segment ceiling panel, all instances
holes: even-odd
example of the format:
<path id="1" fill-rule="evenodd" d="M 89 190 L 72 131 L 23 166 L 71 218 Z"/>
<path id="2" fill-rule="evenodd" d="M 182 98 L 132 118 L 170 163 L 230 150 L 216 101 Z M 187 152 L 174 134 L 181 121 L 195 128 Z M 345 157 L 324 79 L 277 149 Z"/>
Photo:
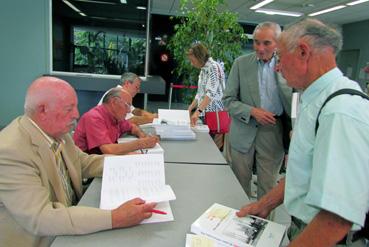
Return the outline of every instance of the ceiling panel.
<path id="1" fill-rule="evenodd" d="M 239 13 L 239 22 L 252 23 L 259 23 L 265 21 L 273 21 L 283 25 L 296 21 L 299 18 L 273 15 L 268 15 L 260 13 L 256 13 L 248 8 L 260 1 L 253 0 L 225 0 L 230 10 Z M 268 8 L 287 11 L 300 12 L 304 14 L 304 16 L 300 18 L 306 17 L 310 13 L 318 11 L 338 5 L 347 3 L 352 1 L 342 0 L 332 0 L 328 1 L 318 0 L 277 0 L 267 5 L 263 6 L 263 8 Z M 369 2 L 353 6 L 352 6 L 333 12 L 320 15 L 315 17 L 316 18 L 336 24 L 345 24 L 369 19 Z M 179 4 L 179 0 L 153 0 L 152 9 L 152 13 L 170 15 L 178 15 Z"/>

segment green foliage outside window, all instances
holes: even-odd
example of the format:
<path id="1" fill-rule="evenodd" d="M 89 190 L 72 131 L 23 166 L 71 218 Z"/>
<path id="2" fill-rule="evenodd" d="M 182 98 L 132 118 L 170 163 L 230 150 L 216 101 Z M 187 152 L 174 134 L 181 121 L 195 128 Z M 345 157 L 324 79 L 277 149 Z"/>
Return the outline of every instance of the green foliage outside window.
<path id="1" fill-rule="evenodd" d="M 114 74 L 119 75 L 127 71 L 131 71 L 140 74 L 144 74 L 144 64 L 146 44 L 145 38 L 127 36 L 124 34 L 108 33 L 104 31 L 99 31 L 87 30 L 79 28 L 74 28 L 74 40 L 73 44 L 74 48 L 74 52 L 73 71 L 80 72 L 84 72 L 102 74 Z"/>
<path id="2" fill-rule="evenodd" d="M 180 24 L 175 25 L 175 35 L 170 39 L 169 46 L 177 63 L 177 66 L 174 72 L 178 77 L 182 78 L 184 85 L 196 85 L 199 72 L 200 71 L 192 67 L 185 54 L 193 42 L 202 42 L 209 50 L 213 59 L 224 62 L 225 72 L 228 74 L 235 58 L 241 54 L 241 49 L 247 40 L 242 27 L 237 21 L 239 17 L 235 13 L 228 11 L 226 6 L 223 0 L 180 0 L 181 10 L 183 17 L 172 17 L 180 19 Z M 184 97 L 186 103 L 192 100 L 194 91 L 186 91 Z"/>

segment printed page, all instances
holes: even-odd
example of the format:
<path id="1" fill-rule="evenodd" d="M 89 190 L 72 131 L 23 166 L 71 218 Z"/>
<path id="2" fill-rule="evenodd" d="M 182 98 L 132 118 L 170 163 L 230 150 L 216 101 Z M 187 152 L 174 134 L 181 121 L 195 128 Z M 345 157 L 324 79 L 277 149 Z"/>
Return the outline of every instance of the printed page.
<path id="1" fill-rule="evenodd" d="M 165 181 L 164 162 L 162 154 L 149 154 L 145 155 L 135 155 L 113 156 L 105 157 L 101 193 L 100 209 L 113 209 L 125 202 L 136 197 L 139 197 L 149 202 L 158 202 L 174 200 L 175 196 L 173 191 L 169 185 L 165 185 Z"/>

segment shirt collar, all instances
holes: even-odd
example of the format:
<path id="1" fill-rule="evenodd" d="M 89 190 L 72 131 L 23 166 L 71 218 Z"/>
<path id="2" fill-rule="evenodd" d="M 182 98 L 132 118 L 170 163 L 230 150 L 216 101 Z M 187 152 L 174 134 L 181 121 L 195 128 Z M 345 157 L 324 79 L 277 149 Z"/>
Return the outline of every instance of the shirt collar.
<path id="1" fill-rule="evenodd" d="M 314 100 L 320 93 L 322 91 L 330 85 L 335 79 L 336 78 L 340 77 L 343 75 L 341 71 L 336 67 L 331 70 L 327 72 L 320 77 L 308 86 L 308 88 L 304 90 L 303 94 L 301 96 L 301 102 L 304 104 L 308 104 Z"/>
<path id="2" fill-rule="evenodd" d="M 275 54 L 274 54 L 271 59 L 266 62 L 265 62 L 261 59 L 257 57 L 257 62 L 258 60 L 259 65 L 266 65 L 270 68 L 274 68 L 275 66 L 276 61 Z"/>
<path id="3" fill-rule="evenodd" d="M 211 58 L 213 57 L 209 57 L 207 61 L 203 67 L 200 69 L 206 69 L 211 66 L 211 64 L 215 61 Z"/>
<path id="4" fill-rule="evenodd" d="M 65 140 L 61 139 L 60 140 L 56 140 L 56 139 L 51 137 L 40 128 L 31 118 L 27 116 L 27 117 L 35 128 L 38 130 L 47 142 L 50 148 L 51 147 L 54 145 L 61 146 L 60 144 L 65 144 Z"/>

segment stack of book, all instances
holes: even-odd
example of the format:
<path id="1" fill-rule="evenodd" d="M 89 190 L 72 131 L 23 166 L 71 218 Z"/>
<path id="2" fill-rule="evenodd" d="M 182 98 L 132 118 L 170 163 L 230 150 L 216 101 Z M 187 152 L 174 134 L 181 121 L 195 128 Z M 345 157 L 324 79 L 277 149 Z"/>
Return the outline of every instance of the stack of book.
<path id="1" fill-rule="evenodd" d="M 153 122 L 156 134 L 160 136 L 161 139 L 166 140 L 195 140 L 196 136 L 195 132 L 191 129 L 189 112 L 186 110 L 178 110 L 158 109 L 158 119 L 155 119 Z"/>

